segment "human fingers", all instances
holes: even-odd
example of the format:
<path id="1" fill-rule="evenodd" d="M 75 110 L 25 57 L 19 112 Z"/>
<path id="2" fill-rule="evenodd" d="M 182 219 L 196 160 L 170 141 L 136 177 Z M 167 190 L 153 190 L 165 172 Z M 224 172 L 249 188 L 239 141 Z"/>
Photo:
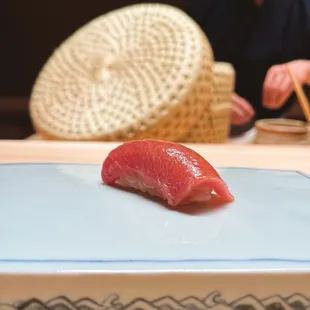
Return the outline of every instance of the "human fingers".
<path id="1" fill-rule="evenodd" d="M 249 102 L 243 98 L 236 94 L 233 94 L 232 98 L 232 102 L 233 106 L 238 107 L 238 110 L 241 110 L 244 115 L 250 119 L 254 114 L 254 110 Z"/>
<path id="2" fill-rule="evenodd" d="M 254 111 L 250 104 L 244 99 L 239 96 L 235 94 L 232 97 L 232 106 L 231 123 L 234 125 L 241 125 L 246 123 L 253 117 L 254 113 Z"/>
<path id="3" fill-rule="evenodd" d="M 269 109 L 277 109 L 281 107 L 285 102 L 288 98 L 292 90 L 292 86 L 290 77 L 287 71 L 278 71 L 274 70 L 267 74 L 263 87 L 263 106 Z"/>
<path id="4" fill-rule="evenodd" d="M 235 107 L 232 108 L 231 119 L 231 124 L 234 125 L 241 125 L 247 122 L 246 117 L 244 113 L 240 108 L 235 106 Z"/>

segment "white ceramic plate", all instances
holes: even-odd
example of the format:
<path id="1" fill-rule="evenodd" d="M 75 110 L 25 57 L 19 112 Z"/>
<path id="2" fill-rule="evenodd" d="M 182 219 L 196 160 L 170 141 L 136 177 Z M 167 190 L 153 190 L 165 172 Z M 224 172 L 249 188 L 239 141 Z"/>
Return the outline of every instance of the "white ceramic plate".
<path id="1" fill-rule="evenodd" d="M 310 246 L 306 246 L 310 235 L 310 178 L 303 173 L 292 171 L 279 171 L 233 168 L 219 168 L 219 172 L 236 198 L 235 202 L 222 207 L 209 209 L 205 206 L 201 206 L 172 211 L 167 208 L 158 200 L 106 186 L 101 181 L 101 167 L 97 165 L 51 164 L 2 164 L 0 169 L 1 224 L 0 229 L 0 272 L 16 271 L 21 272 L 45 272 L 79 270 L 198 270 L 235 270 L 239 269 L 256 270 L 310 268 Z"/>
<path id="2" fill-rule="evenodd" d="M 0 310 L 310 310 L 310 249 L 309 245 L 310 227 L 310 177 L 302 173 L 291 171 L 275 171 L 235 168 L 223 168 L 217 169 L 237 199 L 234 203 L 217 208 L 209 209 L 203 206 L 171 211 L 158 200 L 102 185 L 100 174 L 101 167 L 97 165 L 37 164 L 2 164 L 0 168 L 0 206 L 1 214 L 0 237 Z"/>

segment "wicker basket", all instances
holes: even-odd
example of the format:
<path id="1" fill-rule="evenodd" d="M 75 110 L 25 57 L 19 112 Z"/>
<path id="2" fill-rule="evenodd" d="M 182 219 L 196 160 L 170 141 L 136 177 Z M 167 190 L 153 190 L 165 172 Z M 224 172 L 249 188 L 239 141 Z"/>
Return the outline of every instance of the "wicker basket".
<path id="1" fill-rule="evenodd" d="M 197 123 L 185 137 L 182 141 L 186 142 L 203 143 L 225 143 L 229 134 L 231 110 L 231 98 L 234 90 L 235 80 L 235 71 L 230 63 L 216 62 L 213 66 L 213 79 L 212 98 L 211 102 L 205 102 L 205 109 Z"/>
<path id="2" fill-rule="evenodd" d="M 203 114 L 211 99 L 213 54 L 207 38 L 197 24 L 187 15 L 177 8 L 162 4 L 137 4 L 113 11 L 97 18 L 78 30 L 62 44 L 51 56 L 41 71 L 33 88 L 30 104 L 30 114 L 36 131 L 46 139 L 89 141 L 93 140 L 110 141 L 118 141 L 145 138 L 145 137 L 177 141 L 187 134 L 196 123 L 199 116 Z"/>

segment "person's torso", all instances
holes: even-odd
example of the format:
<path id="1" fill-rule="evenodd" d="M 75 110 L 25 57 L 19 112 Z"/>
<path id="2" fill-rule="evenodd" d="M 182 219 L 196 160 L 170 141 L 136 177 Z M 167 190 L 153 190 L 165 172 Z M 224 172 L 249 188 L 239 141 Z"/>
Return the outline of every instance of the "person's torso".
<path id="1" fill-rule="evenodd" d="M 213 49 L 215 60 L 232 63 L 236 71 L 236 84 L 235 91 L 250 102 L 256 111 L 256 118 L 276 117 L 282 113 L 283 109 L 273 112 L 262 107 L 262 88 L 267 71 L 274 65 L 297 59 L 308 59 L 307 20 L 306 13 L 299 0 L 267 0 L 261 8 L 257 8 L 250 0 L 210 0 L 207 6 L 207 0 L 196 1 L 197 10 L 203 10 L 204 5 L 208 11 L 205 15 L 197 13 L 197 20 L 205 32 Z M 190 14 L 195 20 L 195 6 Z"/>

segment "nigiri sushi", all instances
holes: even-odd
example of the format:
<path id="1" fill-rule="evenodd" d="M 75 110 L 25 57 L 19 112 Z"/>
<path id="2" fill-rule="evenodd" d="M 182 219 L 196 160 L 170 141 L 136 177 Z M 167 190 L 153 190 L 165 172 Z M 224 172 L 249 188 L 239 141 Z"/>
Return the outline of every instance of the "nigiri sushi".
<path id="1" fill-rule="evenodd" d="M 208 202 L 214 193 L 225 203 L 231 202 L 235 199 L 230 192 L 227 185 L 216 171 L 203 157 L 193 150 L 183 145 L 172 142 L 148 139 L 126 142 L 112 150 L 103 163 L 101 174 L 103 182 L 107 185 L 124 187 L 134 189 L 157 196 L 166 201 L 172 207 L 198 202 Z"/>

